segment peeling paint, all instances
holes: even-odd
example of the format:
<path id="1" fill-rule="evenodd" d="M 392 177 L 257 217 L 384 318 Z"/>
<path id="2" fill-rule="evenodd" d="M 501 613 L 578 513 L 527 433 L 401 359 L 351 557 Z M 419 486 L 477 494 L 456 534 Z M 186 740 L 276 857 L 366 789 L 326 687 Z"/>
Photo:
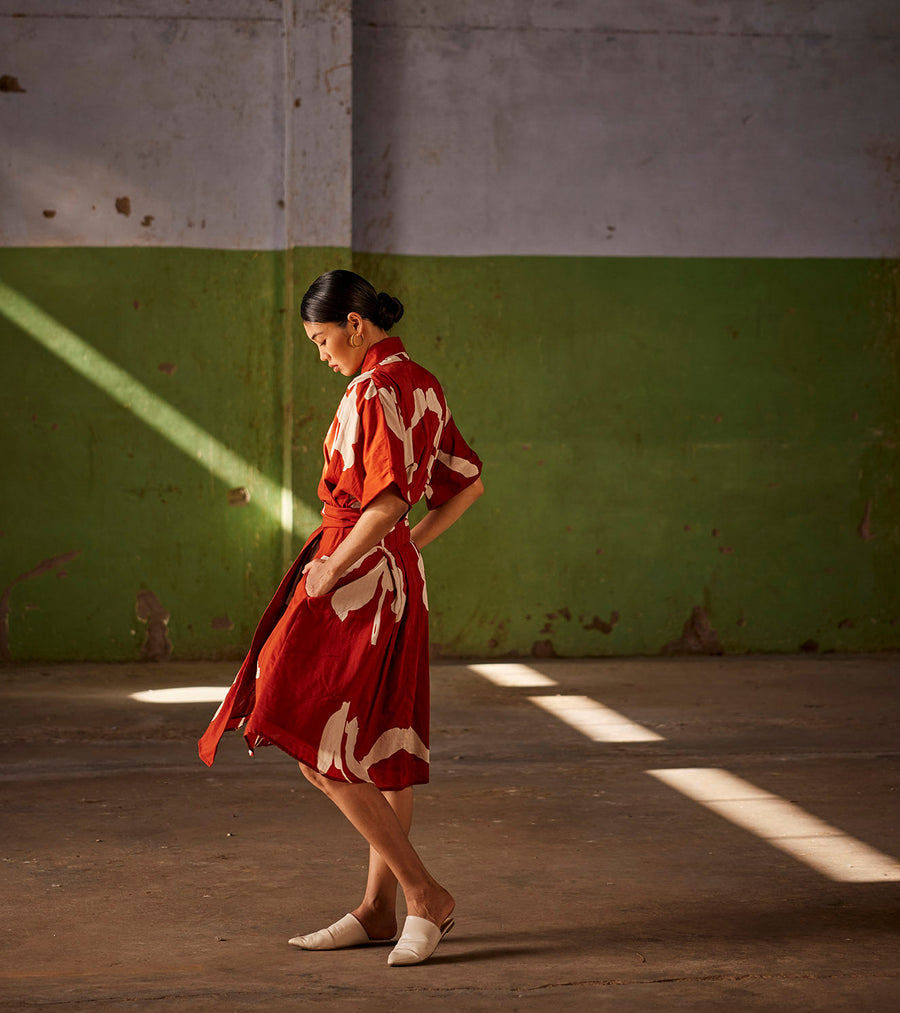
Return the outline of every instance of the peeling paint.
<path id="1" fill-rule="evenodd" d="M 612 633 L 615 626 L 620 620 L 620 613 L 617 611 L 612 611 L 608 623 L 596 615 L 594 616 L 592 622 L 583 626 L 584 630 L 598 630 L 607 635 Z"/>
<path id="2" fill-rule="evenodd" d="M 145 639 L 141 647 L 141 656 L 147 660 L 160 661 L 168 659 L 173 649 L 167 634 L 167 629 L 170 618 L 170 612 L 163 607 L 156 595 L 152 591 L 144 590 L 137 593 L 136 606 L 136 618 L 147 626 Z"/>
<path id="3" fill-rule="evenodd" d="M 244 506 L 250 503 L 251 497 L 250 491 L 245 487 L 238 487 L 228 491 L 227 502 L 229 506 Z"/>
<path id="4" fill-rule="evenodd" d="M 717 631 L 713 629 L 706 609 L 700 606 L 695 606 L 684 626 L 681 638 L 666 644 L 662 650 L 662 654 L 720 654 L 724 653 L 723 649 L 719 640 Z"/>
<path id="5" fill-rule="evenodd" d="M 59 568 L 65 563 L 81 555 L 81 550 L 73 550 L 42 561 L 36 567 L 17 577 L 6 587 L 0 596 L 0 661 L 11 661 L 9 641 L 9 615 L 10 599 L 13 588 L 20 583 L 38 576 L 45 572 Z M 60 570 L 58 576 L 67 575 L 67 571 Z"/>
<path id="6" fill-rule="evenodd" d="M 130 198 L 126 196 L 116 198 L 115 203 L 115 208 L 118 213 L 126 216 L 130 216 L 131 210 L 131 205 Z"/>
<path id="7" fill-rule="evenodd" d="M 13 75 L 5 75 L 0 75 L 0 92 L 13 93 L 18 93 L 22 94 L 26 93 L 26 89 L 22 87 L 17 77 Z"/>
<path id="8" fill-rule="evenodd" d="M 531 649 L 531 655 L 536 658 L 553 658 L 557 656 L 552 640 L 535 641 Z"/>
<path id="9" fill-rule="evenodd" d="M 172 375 L 176 370 L 177 366 L 173 363 L 167 362 L 163 362 L 158 365 L 158 370 L 168 375 Z"/>
<path id="10" fill-rule="evenodd" d="M 231 631 L 234 628 L 234 624 L 227 615 L 212 618 L 210 624 L 211 629 Z"/>

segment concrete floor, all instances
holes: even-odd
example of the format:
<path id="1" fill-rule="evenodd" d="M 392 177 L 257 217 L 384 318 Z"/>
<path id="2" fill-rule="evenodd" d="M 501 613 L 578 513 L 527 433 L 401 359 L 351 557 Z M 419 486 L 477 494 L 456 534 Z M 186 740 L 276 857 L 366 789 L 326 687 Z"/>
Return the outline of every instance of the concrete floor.
<path id="1" fill-rule="evenodd" d="M 900 857 L 899 657 L 881 655 L 565 661 L 536 663 L 563 692 L 587 695 L 663 736 L 659 743 L 595 743 L 527 701 L 536 690 L 498 688 L 461 665 L 438 665 L 433 672 L 433 782 L 418 791 L 415 839 L 426 861 L 457 896 L 457 926 L 427 965 L 389 969 L 386 948 L 310 954 L 286 946 L 289 935 L 323 926 L 355 904 L 364 876 L 365 846 L 279 750 L 261 750 L 250 760 L 238 735 L 229 734 L 211 771 L 196 761 L 195 741 L 216 705 L 137 703 L 130 692 L 169 686 L 227 685 L 233 666 L 220 664 L 7 666 L 0 679 L 6 725 L 0 759 L 3 823 L 1 1009 L 172 1011 L 412 1010 L 611 1011 L 802 1010 L 893 1011 L 900 1008 L 900 882 L 835 882 L 647 775 L 647 769 L 721 766 L 890 856 Z"/>

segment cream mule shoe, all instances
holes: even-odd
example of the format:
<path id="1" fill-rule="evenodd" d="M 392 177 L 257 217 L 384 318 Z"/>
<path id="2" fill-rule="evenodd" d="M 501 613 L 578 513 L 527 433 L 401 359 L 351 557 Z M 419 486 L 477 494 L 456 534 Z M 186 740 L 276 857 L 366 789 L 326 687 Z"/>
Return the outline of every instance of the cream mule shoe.
<path id="1" fill-rule="evenodd" d="M 336 922 L 325 928 L 309 934 L 294 937 L 288 940 L 289 944 L 306 950 L 329 950 L 388 943 L 391 939 L 371 939 L 360 921 L 353 915 L 348 913 Z"/>
<path id="2" fill-rule="evenodd" d="M 426 960 L 433 954 L 441 940 L 453 927 L 456 921 L 450 916 L 439 927 L 429 920 L 416 916 L 407 916 L 401 936 L 388 958 L 388 965 L 393 966 L 406 966 L 418 964 Z"/>

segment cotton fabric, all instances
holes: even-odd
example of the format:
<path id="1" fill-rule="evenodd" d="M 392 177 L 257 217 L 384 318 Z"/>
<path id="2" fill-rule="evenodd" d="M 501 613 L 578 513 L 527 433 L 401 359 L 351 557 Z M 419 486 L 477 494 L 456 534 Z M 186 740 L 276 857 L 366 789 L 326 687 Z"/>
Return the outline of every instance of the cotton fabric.
<path id="1" fill-rule="evenodd" d="M 350 382 L 324 441 L 325 463 L 317 492 L 323 504 L 323 524 L 310 536 L 263 615 L 246 658 L 232 686 L 200 742 L 200 757 L 211 766 L 223 732 L 242 726 L 250 751 L 271 743 L 328 777 L 349 782 L 371 782 L 383 790 L 397 790 L 429 780 L 429 689 L 428 606 L 423 561 L 411 539 L 406 518 L 338 580 L 329 594 L 309 597 L 301 571 L 309 560 L 333 553 L 374 497 L 390 488 L 412 506 L 424 498 L 429 510 L 441 505 L 479 478 L 481 462 L 459 433 L 437 380 L 408 356 L 399 338 L 387 338 L 369 348 L 359 375 Z"/>

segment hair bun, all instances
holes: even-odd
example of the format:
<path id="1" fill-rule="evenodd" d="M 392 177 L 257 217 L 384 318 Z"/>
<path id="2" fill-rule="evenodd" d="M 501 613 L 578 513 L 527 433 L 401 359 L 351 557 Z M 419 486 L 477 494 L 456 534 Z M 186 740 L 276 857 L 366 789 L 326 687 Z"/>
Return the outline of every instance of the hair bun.
<path id="1" fill-rule="evenodd" d="M 403 304 L 399 300 L 384 292 L 380 292 L 377 296 L 378 318 L 376 322 L 379 327 L 386 331 L 393 327 L 402 317 L 404 312 Z"/>

